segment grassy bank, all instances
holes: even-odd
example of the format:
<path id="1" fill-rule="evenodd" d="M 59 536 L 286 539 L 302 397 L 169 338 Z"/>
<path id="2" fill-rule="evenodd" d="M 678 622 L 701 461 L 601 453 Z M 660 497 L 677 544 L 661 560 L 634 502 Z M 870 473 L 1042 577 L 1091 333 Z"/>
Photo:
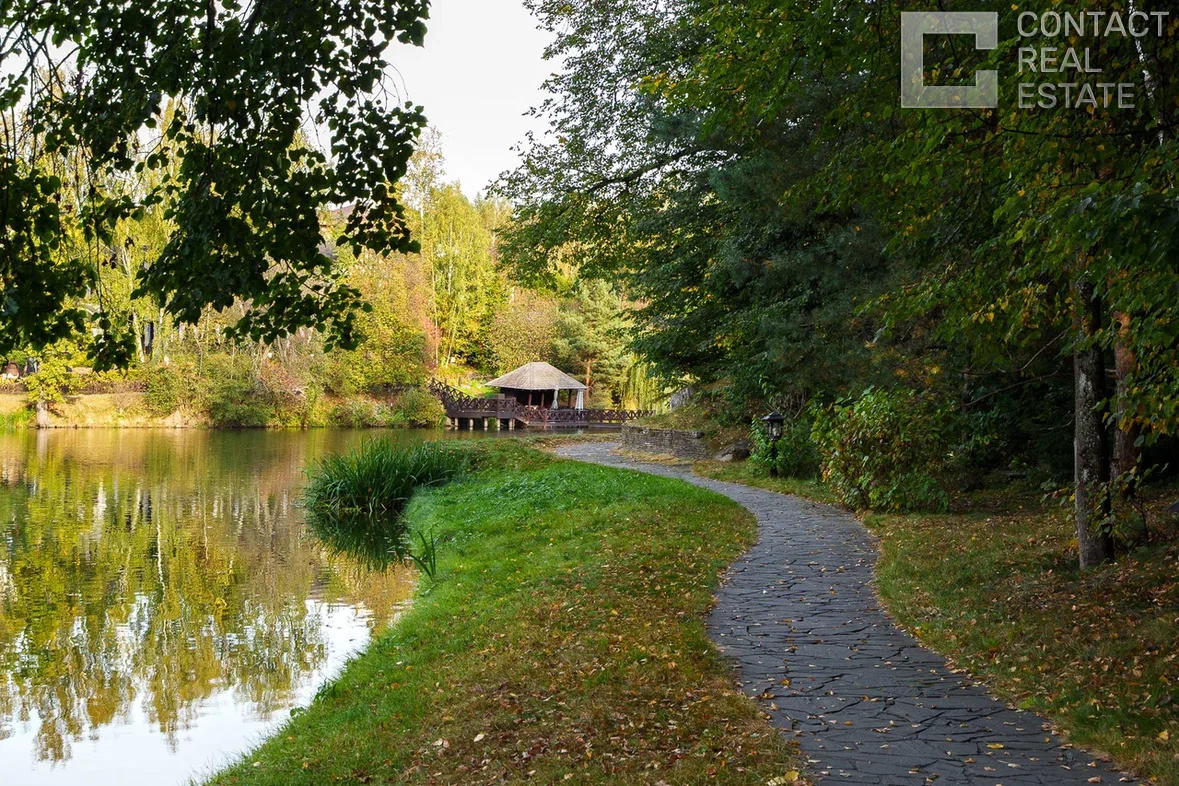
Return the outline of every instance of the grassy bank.
<path id="1" fill-rule="evenodd" d="M 702 622 L 720 571 L 753 540 L 756 525 L 747 513 L 729 500 L 672 480 L 557 460 L 513 442 L 498 441 L 481 447 L 480 470 L 461 482 L 415 494 L 406 512 L 411 529 L 434 532 L 439 541 L 436 583 L 426 579 L 411 611 L 270 741 L 212 780 L 214 784 L 487 783 L 530 779 L 538 783 L 762 783 L 795 775 L 797 753 L 764 721 L 755 705 L 734 689 L 728 668 L 708 642 Z"/>
<path id="2" fill-rule="evenodd" d="M 692 467 L 700 475 L 717 479 L 759 487 L 786 494 L 792 494 L 828 504 L 838 504 L 836 495 L 816 478 L 769 477 L 766 471 L 750 461 L 737 462 L 698 461 Z"/>
<path id="3" fill-rule="evenodd" d="M 881 556 L 877 570 L 879 594 L 891 613 L 920 639 L 981 679 L 997 694 L 1013 704 L 1049 716 L 1079 745 L 1112 754 L 1117 762 L 1166 784 L 1179 784 L 1179 545 L 1145 547 L 1106 567 L 1081 574 L 1076 565 L 1076 543 L 1071 521 L 1054 505 L 1044 504 L 1034 490 L 1011 487 L 957 497 L 951 514 L 866 515 L 863 520 L 880 536 Z M 831 494 L 815 481 L 771 480 L 751 466 L 702 463 L 696 469 L 709 476 L 829 501 Z M 1147 494 L 1152 520 L 1164 520 L 1162 508 L 1176 497 L 1175 489 L 1155 489 Z"/>

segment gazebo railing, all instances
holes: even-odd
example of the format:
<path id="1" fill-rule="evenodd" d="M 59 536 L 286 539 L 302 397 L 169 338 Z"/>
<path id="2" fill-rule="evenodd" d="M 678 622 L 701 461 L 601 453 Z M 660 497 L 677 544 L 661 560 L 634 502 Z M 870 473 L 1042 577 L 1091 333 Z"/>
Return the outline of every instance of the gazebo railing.
<path id="1" fill-rule="evenodd" d="M 439 398 L 450 418 L 485 418 L 516 419 L 528 425 L 554 426 L 619 425 L 653 414 L 654 412 L 643 410 L 607 409 L 570 409 L 523 405 L 510 397 L 483 398 L 468 395 L 446 384 L 433 380 L 429 383 L 428 390 Z"/>
<path id="2" fill-rule="evenodd" d="M 499 405 L 508 405 L 517 404 L 517 402 L 471 396 L 463 393 L 455 388 L 432 379 L 428 386 L 429 391 L 438 397 L 449 414 L 453 412 L 492 411 Z M 505 406 L 505 411 L 509 411 L 510 407 Z"/>
<path id="3" fill-rule="evenodd" d="M 589 423 L 616 424 L 621 424 L 653 415 L 655 411 L 645 410 L 599 409 L 585 410 Z"/>
<path id="4" fill-rule="evenodd" d="M 520 406 L 520 413 L 521 419 L 530 423 L 565 424 L 577 424 L 586 423 L 588 410 L 566 409 L 554 409 L 546 407 L 532 406 Z"/>

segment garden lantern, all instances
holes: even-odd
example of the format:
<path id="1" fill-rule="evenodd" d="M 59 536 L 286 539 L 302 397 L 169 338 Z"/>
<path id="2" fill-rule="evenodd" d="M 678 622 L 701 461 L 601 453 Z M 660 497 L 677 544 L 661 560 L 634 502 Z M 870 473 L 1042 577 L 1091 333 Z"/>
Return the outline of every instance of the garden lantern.
<path id="1" fill-rule="evenodd" d="M 785 418 L 776 410 L 761 419 L 766 425 L 770 441 L 771 453 L 771 460 L 769 473 L 771 477 L 777 477 L 778 473 L 777 461 L 778 455 L 778 442 L 782 435 Z"/>
<path id="2" fill-rule="evenodd" d="M 777 441 L 782 435 L 785 418 L 778 411 L 774 411 L 761 419 L 766 423 L 768 432 L 771 440 Z"/>

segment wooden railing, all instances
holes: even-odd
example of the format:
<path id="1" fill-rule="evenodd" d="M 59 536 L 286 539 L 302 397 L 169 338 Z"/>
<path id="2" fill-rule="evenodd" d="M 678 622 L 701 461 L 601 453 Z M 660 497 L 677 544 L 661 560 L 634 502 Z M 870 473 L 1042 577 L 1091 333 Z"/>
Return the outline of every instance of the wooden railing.
<path id="1" fill-rule="evenodd" d="M 655 411 L 643 410 L 599 409 L 586 410 L 590 423 L 615 424 L 621 424 L 653 415 Z"/>
<path id="2" fill-rule="evenodd" d="M 505 412 L 505 417 L 519 407 L 519 403 L 512 399 L 498 398 L 493 399 L 470 396 L 448 385 L 432 380 L 429 384 L 429 391 L 438 397 L 449 415 L 453 417 L 460 416 L 456 413 L 485 412 L 494 412 L 501 411 Z"/>
<path id="3" fill-rule="evenodd" d="M 448 385 L 432 380 L 428 389 L 441 400 L 449 418 L 488 418 L 515 419 L 527 425 L 554 426 L 619 425 L 653 414 L 649 411 L 616 409 L 555 409 L 544 407 L 523 405 L 514 399 L 506 397 L 485 398 L 470 396 Z"/>
<path id="4" fill-rule="evenodd" d="M 555 409 L 533 406 L 520 406 L 518 417 L 526 423 L 532 423 L 562 425 L 579 425 L 587 422 L 587 410 L 565 409 Z"/>

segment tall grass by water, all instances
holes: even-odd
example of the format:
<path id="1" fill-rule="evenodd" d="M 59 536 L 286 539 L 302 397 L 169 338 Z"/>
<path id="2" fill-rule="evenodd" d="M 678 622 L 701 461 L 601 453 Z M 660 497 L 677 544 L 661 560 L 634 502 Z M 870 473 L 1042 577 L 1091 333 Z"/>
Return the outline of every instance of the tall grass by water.
<path id="1" fill-rule="evenodd" d="M 348 453 L 329 456 L 318 462 L 309 472 L 309 479 L 304 491 L 304 503 L 308 511 L 308 523 L 313 531 L 332 546 L 375 562 L 401 561 L 412 558 L 412 536 L 402 514 L 413 495 L 419 489 L 441 485 L 459 477 L 471 469 L 474 454 L 471 447 L 433 442 L 408 447 L 394 445 L 390 440 L 370 440 Z"/>

